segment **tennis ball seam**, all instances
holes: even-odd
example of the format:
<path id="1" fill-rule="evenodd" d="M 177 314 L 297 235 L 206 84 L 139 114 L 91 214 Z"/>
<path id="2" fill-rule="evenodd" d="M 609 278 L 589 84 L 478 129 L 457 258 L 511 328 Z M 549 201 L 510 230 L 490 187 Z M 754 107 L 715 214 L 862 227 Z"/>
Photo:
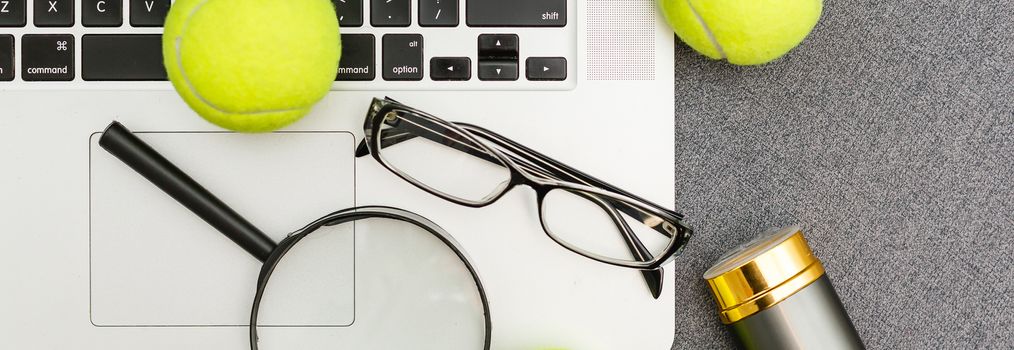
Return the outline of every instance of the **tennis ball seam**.
<path id="1" fill-rule="evenodd" d="M 689 9 L 696 19 L 701 26 L 710 41 L 715 48 L 718 52 L 722 59 L 728 59 L 723 48 L 720 44 L 712 31 L 708 25 L 691 2 L 691 0 L 685 0 Z"/>
<path id="2" fill-rule="evenodd" d="M 184 20 L 180 33 L 174 39 L 174 43 L 176 60 L 176 64 L 179 71 L 188 90 L 203 103 L 210 108 L 220 113 L 245 116 L 291 112 L 303 110 L 310 106 L 301 106 L 293 108 L 248 112 L 244 112 L 230 111 L 222 108 L 212 103 L 201 95 L 192 84 L 186 71 L 183 67 L 181 51 L 182 43 L 182 39 L 188 29 L 188 25 L 190 20 L 201 8 L 212 0 L 205 0 L 193 8 Z"/>

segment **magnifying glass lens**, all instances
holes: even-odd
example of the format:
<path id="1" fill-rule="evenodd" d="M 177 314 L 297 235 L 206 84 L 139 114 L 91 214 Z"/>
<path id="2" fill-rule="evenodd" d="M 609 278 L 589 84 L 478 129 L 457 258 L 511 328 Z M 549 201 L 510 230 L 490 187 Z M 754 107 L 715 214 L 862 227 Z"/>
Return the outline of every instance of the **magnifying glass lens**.
<path id="1" fill-rule="evenodd" d="M 319 228 L 298 241 L 278 262 L 266 285 L 260 306 L 258 323 L 259 349 L 291 349 L 295 343 L 301 349 L 333 349 L 338 344 L 344 348 L 367 349 L 484 349 L 488 329 L 482 298 L 477 280 L 453 241 L 409 222 L 378 217 L 372 217 Z"/>

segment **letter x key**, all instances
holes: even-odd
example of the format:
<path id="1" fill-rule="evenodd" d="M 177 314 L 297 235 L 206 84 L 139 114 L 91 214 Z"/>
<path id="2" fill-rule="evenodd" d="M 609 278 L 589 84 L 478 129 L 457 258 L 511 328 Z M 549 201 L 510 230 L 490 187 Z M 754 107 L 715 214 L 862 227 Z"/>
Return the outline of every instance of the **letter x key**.
<path id="1" fill-rule="evenodd" d="M 74 15 L 74 0 L 34 0 L 34 22 L 37 27 L 70 27 L 74 25 L 75 18 Z"/>

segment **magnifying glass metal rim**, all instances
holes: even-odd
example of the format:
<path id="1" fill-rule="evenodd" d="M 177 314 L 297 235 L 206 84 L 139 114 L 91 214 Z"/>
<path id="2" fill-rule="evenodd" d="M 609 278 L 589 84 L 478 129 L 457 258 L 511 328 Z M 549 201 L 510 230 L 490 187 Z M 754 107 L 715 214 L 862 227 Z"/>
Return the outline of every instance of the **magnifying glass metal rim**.
<path id="1" fill-rule="evenodd" d="M 431 221 L 417 214 L 401 209 L 383 206 L 366 206 L 346 209 L 328 215 L 291 234 L 279 243 L 264 263 L 261 269 L 251 312 L 249 333 L 250 337 L 251 350 L 258 350 L 258 334 L 257 327 L 260 304 L 265 290 L 274 271 L 283 257 L 301 240 L 324 226 L 334 226 L 359 220 L 380 218 L 400 221 L 412 224 L 425 230 L 439 239 L 454 252 L 468 270 L 475 284 L 482 303 L 484 322 L 484 344 L 483 349 L 488 350 L 490 346 L 491 334 L 491 320 L 488 300 L 479 276 L 467 254 L 457 241 L 447 232 Z"/>

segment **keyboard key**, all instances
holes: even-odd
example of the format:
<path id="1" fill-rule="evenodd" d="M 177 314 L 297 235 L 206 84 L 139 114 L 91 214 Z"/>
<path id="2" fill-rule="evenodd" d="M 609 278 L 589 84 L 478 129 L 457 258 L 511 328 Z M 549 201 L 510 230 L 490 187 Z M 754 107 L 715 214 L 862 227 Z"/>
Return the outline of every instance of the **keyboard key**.
<path id="1" fill-rule="evenodd" d="M 162 27 L 171 5 L 170 0 L 130 0 L 130 22 L 133 27 Z"/>
<path id="2" fill-rule="evenodd" d="M 26 26 L 26 0 L 0 0 L 0 27 L 22 27 Z"/>
<path id="3" fill-rule="evenodd" d="M 122 0 L 83 0 L 82 5 L 82 24 L 87 27 L 118 27 L 122 26 L 123 20 L 122 12 L 123 8 Z"/>
<path id="4" fill-rule="evenodd" d="M 37 27 L 72 27 L 75 21 L 74 12 L 74 0 L 34 0 L 34 22 Z"/>
<path id="5" fill-rule="evenodd" d="M 385 80 L 422 80 L 423 76 L 423 39 L 422 35 L 414 34 L 387 34 L 383 36 L 383 73 L 382 75 Z"/>
<path id="6" fill-rule="evenodd" d="M 375 37 L 371 34 L 341 34 L 342 48 L 342 53 L 336 81 L 371 81 L 375 79 Z"/>
<path id="7" fill-rule="evenodd" d="M 503 80 L 510 81 L 517 80 L 519 75 L 519 37 L 515 34 L 483 34 L 478 37 L 478 75 L 480 80 Z"/>
<path id="8" fill-rule="evenodd" d="M 519 37 L 515 34 L 481 34 L 478 39 L 478 56 L 481 60 L 485 58 L 500 59 L 517 60 L 519 56 Z"/>
<path id="9" fill-rule="evenodd" d="M 408 27 L 411 23 L 411 0 L 371 0 L 371 24 L 376 27 Z"/>
<path id="10" fill-rule="evenodd" d="M 431 79 L 437 81 L 466 81 L 471 79 L 471 60 L 467 57 L 433 57 L 430 62 Z"/>
<path id="11" fill-rule="evenodd" d="M 338 18 L 339 24 L 342 27 L 361 27 L 363 24 L 363 0 L 331 0 L 335 7 Z"/>
<path id="12" fill-rule="evenodd" d="M 477 27 L 564 27 L 567 22 L 567 0 L 469 0 L 466 9 L 466 21 L 468 26 Z"/>
<path id="13" fill-rule="evenodd" d="M 13 35 L 0 35 L 0 81 L 11 81 L 15 78 L 14 67 L 14 39 Z"/>
<path id="14" fill-rule="evenodd" d="M 60 34 L 54 35 L 50 34 L 40 35 L 26 34 L 21 38 L 22 54 L 22 79 L 26 81 L 70 81 L 74 79 L 74 35 Z"/>
<path id="15" fill-rule="evenodd" d="M 419 25 L 425 27 L 456 27 L 459 23 L 459 0 L 419 0 Z"/>
<path id="16" fill-rule="evenodd" d="M 167 74 L 163 62 L 161 34 L 144 34 L 142 35 L 83 35 L 82 40 L 82 57 L 81 68 L 82 78 L 87 81 L 167 81 Z"/>
<path id="17" fill-rule="evenodd" d="M 480 60 L 478 70 L 479 79 L 486 81 L 513 81 L 518 80 L 519 73 L 517 61 L 489 60 Z"/>
<path id="18" fill-rule="evenodd" d="M 532 57 L 527 59 L 526 64 L 526 73 L 528 80 L 566 80 L 567 76 L 567 62 L 566 58 L 560 57 Z"/>

